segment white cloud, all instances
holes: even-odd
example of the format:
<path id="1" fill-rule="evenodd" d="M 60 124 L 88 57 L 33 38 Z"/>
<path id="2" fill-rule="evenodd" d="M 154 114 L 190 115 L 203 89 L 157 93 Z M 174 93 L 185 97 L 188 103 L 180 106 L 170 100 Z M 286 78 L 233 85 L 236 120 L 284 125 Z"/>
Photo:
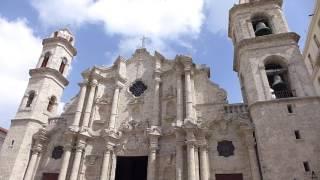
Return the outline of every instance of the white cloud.
<path id="1" fill-rule="evenodd" d="M 140 38 L 144 35 L 150 38 L 148 49 L 152 50 L 156 49 L 170 54 L 170 48 L 167 41 L 178 41 L 182 42 L 181 37 L 195 38 L 200 33 L 204 18 L 203 10 L 204 0 L 115 0 L 32 0 L 33 7 L 38 11 L 40 20 L 47 26 L 64 26 L 68 24 L 75 26 L 80 26 L 86 23 L 102 23 L 106 32 L 110 35 L 116 34 L 120 36 L 121 40 L 118 46 L 118 53 L 122 54 L 136 49 Z"/>
<path id="2" fill-rule="evenodd" d="M 26 20 L 22 19 L 18 19 L 14 21 L 9 21 L 0 16 L 0 47 L 1 51 L 0 56 L 0 65 L 1 69 L 0 74 L 0 80 L 2 84 L 0 91 L 0 107 L 5 108 L 7 113 L 0 114 L 1 118 L 0 126 L 5 124 L 6 127 L 9 121 L 14 115 L 20 102 L 28 81 L 29 76 L 28 73 L 28 69 L 34 67 L 39 57 L 41 50 L 41 39 L 35 36 L 32 29 L 27 26 Z M 6 109 L 9 107 L 13 108 L 15 109 Z"/>
<path id="3" fill-rule="evenodd" d="M 135 36 L 144 34 L 148 36 L 165 37 L 174 37 L 182 34 L 189 33 L 187 34 L 199 33 L 202 24 L 203 16 L 202 10 L 203 8 L 203 0 L 128 0 L 32 0 L 32 5 L 38 10 L 41 21 L 48 25 L 64 25 L 68 24 L 79 25 L 83 23 L 102 22 L 109 33 L 115 33 L 128 36 Z"/>
<path id="4" fill-rule="evenodd" d="M 168 54 L 175 53 L 167 42 L 172 41 L 177 45 L 184 47 L 191 52 L 195 52 L 189 40 L 196 39 L 204 24 L 212 33 L 225 32 L 227 28 L 228 16 L 228 11 L 237 0 L 227 0 L 222 2 L 221 0 L 31 0 L 33 7 L 38 11 L 40 20 L 47 26 L 65 26 L 68 24 L 75 26 L 80 26 L 87 23 L 101 23 L 105 28 L 106 32 L 110 35 L 115 34 L 120 35 L 121 41 L 118 47 L 120 53 L 130 50 L 130 52 L 136 48 L 138 43 L 138 39 L 143 35 L 147 36 L 151 39 L 148 48 L 163 51 Z"/>

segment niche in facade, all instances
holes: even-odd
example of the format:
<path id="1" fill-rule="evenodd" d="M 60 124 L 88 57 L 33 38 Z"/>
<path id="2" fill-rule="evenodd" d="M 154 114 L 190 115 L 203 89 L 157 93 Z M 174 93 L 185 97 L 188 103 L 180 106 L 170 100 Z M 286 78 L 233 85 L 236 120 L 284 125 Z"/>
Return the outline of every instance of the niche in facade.
<path id="1" fill-rule="evenodd" d="M 60 159 L 62 156 L 64 151 L 62 146 L 55 146 L 52 152 L 52 153 L 51 157 L 54 159 Z"/>

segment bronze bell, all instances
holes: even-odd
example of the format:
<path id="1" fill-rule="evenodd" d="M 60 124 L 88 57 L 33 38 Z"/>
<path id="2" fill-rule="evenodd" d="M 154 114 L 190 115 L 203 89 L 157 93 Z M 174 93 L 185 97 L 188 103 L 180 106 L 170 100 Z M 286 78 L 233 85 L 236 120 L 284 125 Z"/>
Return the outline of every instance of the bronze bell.
<path id="1" fill-rule="evenodd" d="M 262 36 L 272 34 L 272 32 L 270 28 L 266 26 L 267 25 L 263 22 L 259 22 L 258 24 L 257 22 L 255 34 L 257 36 Z"/>
<path id="2" fill-rule="evenodd" d="M 280 75 L 276 75 L 274 76 L 274 80 L 272 86 L 272 87 L 274 91 L 279 91 L 286 90 L 287 86 L 286 88 L 286 84 L 282 79 Z"/>

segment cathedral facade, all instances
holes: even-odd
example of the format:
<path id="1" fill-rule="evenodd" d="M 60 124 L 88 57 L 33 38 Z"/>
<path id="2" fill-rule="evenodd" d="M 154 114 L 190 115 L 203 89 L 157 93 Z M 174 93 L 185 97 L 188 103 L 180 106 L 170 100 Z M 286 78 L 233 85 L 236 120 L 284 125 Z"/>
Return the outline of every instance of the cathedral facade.
<path id="1" fill-rule="evenodd" d="M 82 72 L 83 81 L 79 85 L 79 93 L 66 105 L 62 114 L 57 117 L 57 106 L 64 90 L 68 83 L 67 76 L 70 65 L 77 52 L 74 46 L 75 38 L 67 28 L 59 30 L 43 40 L 43 49 L 37 66 L 29 71 L 30 79 L 16 116 L 12 121 L 6 138 L 0 152 L 0 180 L 286 180 L 303 180 L 320 178 L 320 99 L 317 95 L 298 46 L 299 37 L 295 32 L 290 32 L 281 8 L 282 0 L 242 0 L 230 9 L 229 22 L 229 35 L 234 45 L 234 71 L 238 72 L 244 103 L 228 104 L 226 91 L 210 80 L 210 70 L 204 65 L 196 65 L 190 56 L 178 55 L 173 59 L 167 59 L 158 52 L 151 54 L 144 48 L 137 49 L 129 60 L 119 56 L 111 67 L 93 67 Z"/>

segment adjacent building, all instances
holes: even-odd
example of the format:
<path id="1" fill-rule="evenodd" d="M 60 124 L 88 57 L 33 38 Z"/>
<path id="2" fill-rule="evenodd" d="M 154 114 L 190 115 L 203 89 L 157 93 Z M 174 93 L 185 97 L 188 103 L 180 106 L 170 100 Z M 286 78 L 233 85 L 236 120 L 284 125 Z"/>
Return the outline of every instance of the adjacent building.
<path id="1" fill-rule="evenodd" d="M 1 148 L 7 134 L 7 130 L 1 127 L 0 128 L 0 150 Z"/>
<path id="2" fill-rule="evenodd" d="M 168 59 L 158 52 L 151 54 L 144 48 L 137 49 L 130 58 L 118 57 L 110 67 L 96 66 L 89 68 L 82 73 L 83 80 L 79 84 L 80 90 L 65 107 L 63 113 L 57 117 L 57 108 L 64 88 L 68 85 L 67 74 L 73 58 L 77 52 L 74 45 L 75 36 L 67 29 L 58 30 L 43 40 L 43 48 L 37 66 L 30 70 L 30 79 L 16 116 L 12 122 L 0 154 L 0 180 L 7 180 L 302 180 L 313 179 L 320 175 L 320 99 L 316 92 L 298 45 L 299 35 L 290 31 L 283 13 L 281 0 L 240 0 L 239 4 L 233 6 L 230 10 L 228 31 L 235 48 L 233 69 L 239 76 L 244 103 L 228 104 L 226 91 L 210 80 L 210 69 L 203 65 L 195 64 L 192 56 L 178 55 L 172 59 Z"/>
<path id="3" fill-rule="evenodd" d="M 315 0 L 315 7 L 314 12 L 309 16 L 312 16 L 305 45 L 303 53 L 304 61 L 307 67 L 307 68 L 312 80 L 315 87 L 318 95 L 320 95 L 320 2 L 319 0 Z"/>

